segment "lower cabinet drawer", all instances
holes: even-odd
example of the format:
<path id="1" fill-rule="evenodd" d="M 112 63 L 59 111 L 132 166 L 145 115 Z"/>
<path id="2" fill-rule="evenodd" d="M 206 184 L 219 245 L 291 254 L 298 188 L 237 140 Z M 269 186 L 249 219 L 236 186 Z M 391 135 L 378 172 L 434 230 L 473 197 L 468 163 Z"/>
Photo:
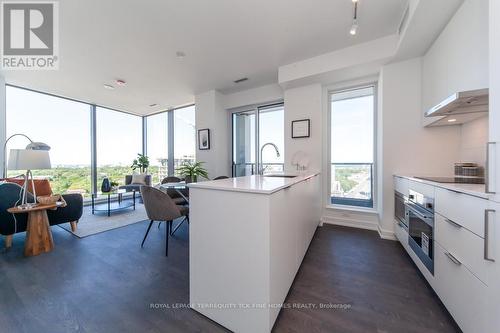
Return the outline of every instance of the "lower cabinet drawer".
<path id="1" fill-rule="evenodd" d="M 487 200 L 464 194 L 440 188 L 436 188 L 435 207 L 436 212 L 458 224 L 468 229 L 480 237 L 484 238 L 485 231 L 484 226 L 485 211 L 488 209 L 489 202 Z"/>
<path id="2" fill-rule="evenodd" d="M 449 253 L 440 245 L 435 241 L 435 256 L 434 260 L 435 272 L 435 280 L 434 289 L 444 304 L 464 333 L 473 332 L 487 332 L 486 326 L 487 306 L 487 286 L 471 273 L 468 268 L 454 259 L 449 257 Z"/>
<path id="3" fill-rule="evenodd" d="M 475 275 L 489 286 L 488 276 L 492 276 L 492 271 L 495 267 L 495 263 L 485 259 L 485 240 L 470 231 L 459 225 L 438 214 L 435 214 L 435 239 L 439 244 L 467 267 Z"/>
<path id="4" fill-rule="evenodd" d="M 408 251 L 409 248 L 408 243 L 408 232 L 404 228 L 401 223 L 402 222 L 395 222 L 395 227 L 394 225 L 395 231 L 395 233 L 396 237 L 405 249 L 406 250 Z"/>

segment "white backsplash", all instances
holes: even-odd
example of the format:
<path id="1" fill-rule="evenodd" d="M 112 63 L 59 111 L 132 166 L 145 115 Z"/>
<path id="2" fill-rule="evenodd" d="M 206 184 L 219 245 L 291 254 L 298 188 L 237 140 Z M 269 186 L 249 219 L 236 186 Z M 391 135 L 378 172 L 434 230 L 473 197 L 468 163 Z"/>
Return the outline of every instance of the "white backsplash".
<path id="1" fill-rule="evenodd" d="M 471 122 L 466 123 L 461 126 L 460 156 L 461 160 L 456 162 L 474 162 L 481 166 L 485 166 L 486 156 L 486 145 L 488 141 L 488 116 L 484 116 Z"/>

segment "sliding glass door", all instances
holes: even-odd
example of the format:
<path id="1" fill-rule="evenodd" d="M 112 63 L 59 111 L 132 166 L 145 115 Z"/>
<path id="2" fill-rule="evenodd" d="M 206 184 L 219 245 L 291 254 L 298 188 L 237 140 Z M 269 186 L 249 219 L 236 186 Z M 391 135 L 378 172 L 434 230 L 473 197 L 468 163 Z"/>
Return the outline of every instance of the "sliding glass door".
<path id="1" fill-rule="evenodd" d="M 259 138 L 258 142 L 259 150 L 259 158 L 261 158 L 263 168 L 265 173 L 279 172 L 283 171 L 284 163 L 284 108 L 283 104 L 259 108 Z M 270 143 L 276 146 L 275 149 Z"/>
<path id="2" fill-rule="evenodd" d="M 261 152 L 261 148 L 265 145 L 262 151 L 262 159 L 264 172 L 283 171 L 284 131 L 284 109 L 283 104 L 275 104 L 273 105 L 252 108 L 248 110 L 235 112 L 232 115 L 232 144 L 233 148 L 232 155 L 232 173 L 234 177 L 245 176 L 258 173 L 258 164 Z M 265 144 L 273 143 L 280 153 L 277 157 L 276 149 L 271 145 Z"/>
<path id="3" fill-rule="evenodd" d="M 235 177 L 251 175 L 256 173 L 255 167 L 256 157 L 256 110 L 246 111 L 237 113 L 233 113 L 232 117 L 233 149 L 233 176 Z"/>

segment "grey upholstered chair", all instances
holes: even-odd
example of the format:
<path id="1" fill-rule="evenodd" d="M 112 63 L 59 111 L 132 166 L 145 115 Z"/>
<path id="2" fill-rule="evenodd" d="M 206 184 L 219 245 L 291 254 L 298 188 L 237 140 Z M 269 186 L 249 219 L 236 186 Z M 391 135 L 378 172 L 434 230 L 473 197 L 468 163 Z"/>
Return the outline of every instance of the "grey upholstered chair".
<path id="1" fill-rule="evenodd" d="M 166 189 L 166 193 L 173 199 L 175 203 L 179 205 L 183 205 L 187 204 L 186 200 L 177 192 L 177 190 L 171 188 L 167 188 L 169 189 Z M 181 179 L 177 177 L 173 176 L 169 176 L 162 179 L 161 184 L 172 183 L 177 183 L 181 182 Z"/>
<path id="2" fill-rule="evenodd" d="M 168 176 L 162 179 L 161 184 L 170 183 L 176 183 L 181 182 L 181 179 L 178 177 L 172 176 Z"/>
<path id="3" fill-rule="evenodd" d="M 119 189 L 124 189 L 128 191 L 133 191 L 131 190 L 140 191 L 141 184 L 133 184 L 132 181 L 132 175 L 126 175 L 125 178 L 125 185 L 119 186 Z M 152 177 L 151 175 L 147 175 L 145 176 L 145 180 L 146 184 L 144 185 L 151 186 L 152 184 Z"/>
<path id="4" fill-rule="evenodd" d="M 172 221 L 177 218 L 185 216 L 188 220 L 189 212 L 189 207 L 181 206 L 175 204 L 168 194 L 156 188 L 148 186 L 141 186 L 140 190 L 143 198 L 144 204 L 148 218 L 151 220 L 141 245 L 142 248 L 154 221 L 162 222 L 166 222 L 166 248 L 165 253 L 168 257 L 168 242 L 169 234 L 171 234 L 172 225 Z"/>

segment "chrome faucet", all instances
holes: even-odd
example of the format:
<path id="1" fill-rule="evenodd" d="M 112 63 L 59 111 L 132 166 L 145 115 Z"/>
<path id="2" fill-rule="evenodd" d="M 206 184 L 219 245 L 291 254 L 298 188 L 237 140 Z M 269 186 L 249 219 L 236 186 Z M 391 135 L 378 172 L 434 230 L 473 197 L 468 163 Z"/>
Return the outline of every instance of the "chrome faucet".
<path id="1" fill-rule="evenodd" d="M 270 145 L 274 147 L 276 152 L 277 157 L 280 157 L 280 153 L 278 147 L 273 143 L 270 142 L 268 143 L 263 144 L 260 150 L 260 154 L 259 156 L 260 160 L 258 173 L 261 175 L 265 174 L 264 173 L 263 158 L 263 149 L 268 145 Z"/>

